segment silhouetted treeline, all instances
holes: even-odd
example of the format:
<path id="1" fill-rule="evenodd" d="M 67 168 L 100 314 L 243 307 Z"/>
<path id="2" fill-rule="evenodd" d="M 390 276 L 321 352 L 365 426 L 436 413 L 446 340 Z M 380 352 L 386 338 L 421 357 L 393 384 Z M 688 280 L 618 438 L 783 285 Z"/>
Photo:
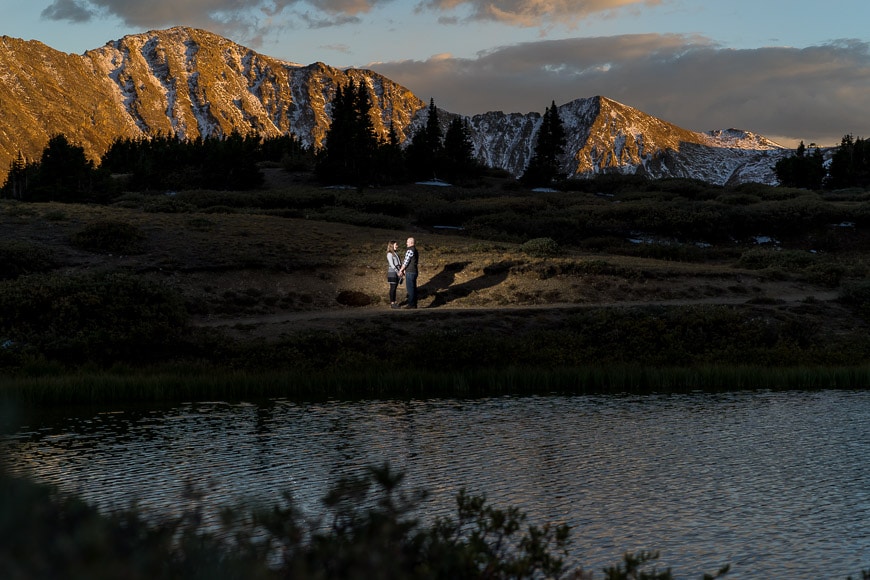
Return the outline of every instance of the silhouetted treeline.
<path id="1" fill-rule="evenodd" d="M 851 135 L 845 135 L 827 164 L 820 149 L 816 147 L 810 154 L 802 141 L 797 149 L 794 156 L 778 161 L 774 169 L 781 185 L 789 187 L 801 187 L 811 189 L 842 189 L 854 187 L 865 188 L 870 187 L 870 142 L 860 138 L 855 138 Z"/>
<path id="2" fill-rule="evenodd" d="M 27 162 L 20 153 L 12 163 L 5 183 L 0 191 L 0 196 L 25 201 L 97 202 L 104 201 L 110 196 L 113 186 L 109 173 L 102 168 L 98 168 L 86 156 L 83 148 L 70 143 L 64 135 L 56 135 L 50 139 L 38 161 Z"/>
<path id="3" fill-rule="evenodd" d="M 372 104 L 365 87 L 352 82 L 346 88 L 339 87 L 331 104 L 333 120 L 322 148 L 317 154 L 316 175 L 324 183 L 353 185 L 360 188 L 373 185 L 432 179 L 440 179 L 461 183 L 480 175 L 483 168 L 475 156 L 467 121 L 455 116 L 449 123 L 446 135 L 442 130 L 438 110 L 431 99 L 426 124 L 414 132 L 406 149 L 401 148 L 397 135 L 391 126 L 387 138 L 380 138 L 375 132 L 371 118 Z"/>
<path id="4" fill-rule="evenodd" d="M 116 140 L 103 156 L 101 167 L 114 174 L 128 175 L 125 188 L 129 190 L 202 189 L 229 190 L 244 190 L 255 189 L 263 184 L 263 176 L 257 164 L 263 161 L 282 161 L 295 160 L 300 164 L 308 153 L 293 135 L 264 138 L 254 135 L 243 136 L 235 132 L 224 138 L 199 138 L 191 140 L 181 140 L 171 136 Z"/>
<path id="5" fill-rule="evenodd" d="M 450 122 L 445 136 L 441 131 L 437 108 L 431 103 L 427 123 L 412 138 L 407 150 L 402 149 L 398 136 L 391 128 L 386 139 L 377 135 L 372 120 L 372 103 L 363 86 L 352 83 L 337 90 L 332 106 L 333 119 L 322 148 L 316 151 L 301 144 L 294 135 L 271 137 L 233 133 L 227 136 L 184 140 L 172 135 L 115 139 L 97 165 L 88 159 L 82 147 L 71 144 L 63 134 L 52 137 L 38 160 L 28 161 L 20 154 L 11 165 L 7 180 L 0 191 L 0 196 L 25 201 L 108 202 L 124 191 L 160 191 L 205 189 L 242 191 L 260 188 L 265 180 L 260 165 L 269 161 L 289 170 L 311 172 L 323 183 L 352 185 L 358 188 L 436 178 L 462 183 L 480 175 L 484 167 L 475 158 L 467 121 L 457 117 Z"/>
<path id="6" fill-rule="evenodd" d="M 103 156 L 98 166 L 87 158 L 83 148 L 70 143 L 63 134 L 51 138 L 38 160 L 28 162 L 20 154 L 11 165 L 6 182 L 0 190 L 0 196 L 25 201 L 107 202 L 122 191 L 155 191 L 198 189 L 231 190 L 250 190 L 261 186 L 264 178 L 258 164 L 267 161 L 279 163 L 289 169 L 311 169 L 313 155 L 292 135 L 263 138 L 256 135 L 244 136 L 234 133 L 223 138 L 215 137 L 181 140 L 174 136 L 163 135 L 115 140 Z"/>
<path id="7" fill-rule="evenodd" d="M 88 159 L 83 148 L 73 144 L 63 135 L 52 136 L 38 160 L 28 161 L 20 154 L 11 164 L 7 178 L 0 191 L 0 197 L 28 201 L 48 201 L 108 203 L 125 191 L 155 191 L 212 190 L 242 191 L 260 188 L 264 182 L 262 163 L 270 163 L 290 170 L 310 173 L 324 184 L 347 184 L 358 188 L 438 178 L 461 186 L 474 182 L 483 172 L 484 166 L 476 159 L 467 120 L 453 116 L 444 132 L 434 100 L 430 101 L 426 123 L 415 130 L 404 150 L 392 126 L 385 138 L 374 130 L 372 102 L 364 87 L 352 83 L 338 89 L 332 104 L 333 121 L 319 150 L 304 146 L 293 134 L 271 137 L 233 133 L 227 136 L 183 140 L 171 135 L 116 139 L 97 164 Z M 774 167 L 781 186 L 813 189 L 870 188 L 870 141 L 846 135 L 828 160 L 817 146 L 811 153 L 802 141 L 792 157 L 778 161 Z M 558 158 L 564 153 L 565 135 L 555 103 L 546 109 L 530 163 L 518 182 L 527 187 L 557 184 L 560 189 L 576 190 L 580 180 L 568 180 L 560 171 Z"/>

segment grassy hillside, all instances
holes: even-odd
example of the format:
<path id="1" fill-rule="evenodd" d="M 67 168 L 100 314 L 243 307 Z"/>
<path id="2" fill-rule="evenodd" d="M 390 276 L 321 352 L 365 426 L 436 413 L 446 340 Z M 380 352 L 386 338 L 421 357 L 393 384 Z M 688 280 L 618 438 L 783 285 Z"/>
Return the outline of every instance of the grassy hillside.
<path id="1" fill-rule="evenodd" d="M 111 206 L 0 201 L 0 345 L 0 367 L 11 383 L 33 376 L 66 376 L 83 372 L 201 374 L 281 372 L 312 378 L 328 372 L 362 376 L 393 372 L 456 376 L 485 371 L 500 373 L 611 368 L 862 368 L 870 361 L 867 211 L 869 194 L 859 191 L 825 193 L 751 185 L 732 190 L 686 181 L 645 182 L 604 177 L 568 192 L 536 192 L 519 189 L 513 181 L 491 175 L 469 188 L 414 186 L 363 191 L 321 188 L 276 169 L 266 172 L 270 187 L 254 192 L 193 191 L 127 195 Z M 421 251 L 420 310 L 389 310 L 385 274 L 385 243 L 414 236 Z"/>

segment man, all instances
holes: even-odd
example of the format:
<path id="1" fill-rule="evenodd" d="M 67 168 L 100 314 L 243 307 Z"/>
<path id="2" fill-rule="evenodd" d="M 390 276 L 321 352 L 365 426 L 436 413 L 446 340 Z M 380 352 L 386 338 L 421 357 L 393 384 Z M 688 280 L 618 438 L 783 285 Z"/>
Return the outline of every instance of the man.
<path id="1" fill-rule="evenodd" d="M 415 246 L 415 238 L 409 237 L 406 241 L 407 248 L 405 254 L 403 263 L 399 271 L 399 277 L 405 276 L 406 289 L 408 302 L 406 308 L 413 309 L 417 309 L 417 283 L 418 269 L 419 253 Z"/>

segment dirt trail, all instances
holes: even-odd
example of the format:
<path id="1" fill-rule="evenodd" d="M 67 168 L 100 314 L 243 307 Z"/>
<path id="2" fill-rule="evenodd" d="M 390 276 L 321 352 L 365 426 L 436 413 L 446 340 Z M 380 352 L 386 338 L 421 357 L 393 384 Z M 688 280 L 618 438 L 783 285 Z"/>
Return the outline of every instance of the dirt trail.
<path id="1" fill-rule="evenodd" d="M 400 309 L 392 310 L 382 305 L 363 307 L 340 307 L 335 309 L 272 313 L 253 316 L 220 318 L 214 317 L 194 319 L 193 324 L 199 327 L 233 329 L 242 334 L 264 337 L 273 337 L 285 332 L 309 329 L 335 329 L 339 324 L 360 321 L 387 321 L 400 324 L 408 322 L 424 323 L 435 319 L 476 317 L 481 318 L 503 319 L 512 316 L 527 316 L 531 314 L 541 314 L 543 320 L 553 316 L 562 316 L 566 311 L 597 308 L 626 308 L 652 306 L 729 305 L 753 304 L 758 302 L 751 296 L 714 297 L 649 300 L 623 300 L 603 302 L 571 303 L 555 303 L 531 305 L 487 306 L 454 306 L 450 305 L 430 306 L 423 305 L 415 310 Z M 773 306 L 789 305 L 811 300 L 819 302 L 832 302 L 839 296 L 836 291 L 808 292 L 783 294 L 769 301 Z"/>

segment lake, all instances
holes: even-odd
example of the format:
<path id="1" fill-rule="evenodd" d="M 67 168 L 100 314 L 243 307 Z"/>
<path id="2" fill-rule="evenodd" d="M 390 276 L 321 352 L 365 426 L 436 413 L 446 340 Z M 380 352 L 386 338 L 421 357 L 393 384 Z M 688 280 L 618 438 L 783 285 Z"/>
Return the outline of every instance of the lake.
<path id="1" fill-rule="evenodd" d="M 678 578 L 695 578 L 731 563 L 729 578 L 858 578 L 870 562 L 870 391 L 744 391 L 735 393 L 625 396 L 550 396 L 459 399 L 304 402 L 281 400 L 250 402 L 195 402 L 162 407 L 117 407 L 44 412 L 27 417 L 6 440 L 6 453 L 13 470 L 79 495 L 104 510 L 128 507 L 134 499 L 145 513 L 174 516 L 185 506 L 184 486 L 194 485 L 210 513 L 245 500 L 275 504 L 288 490 L 303 509 L 315 514 L 325 490 L 341 476 L 359 474 L 367 465 L 387 463 L 407 474 L 406 486 L 427 488 L 432 494 L 422 508 L 423 519 L 454 514 L 456 493 L 463 487 L 497 507 L 516 506 L 528 514 L 529 524 L 568 523 L 573 527 L 571 561 L 601 576 L 601 568 L 618 563 L 625 551 L 660 550 L 659 568 L 671 567 Z"/>

